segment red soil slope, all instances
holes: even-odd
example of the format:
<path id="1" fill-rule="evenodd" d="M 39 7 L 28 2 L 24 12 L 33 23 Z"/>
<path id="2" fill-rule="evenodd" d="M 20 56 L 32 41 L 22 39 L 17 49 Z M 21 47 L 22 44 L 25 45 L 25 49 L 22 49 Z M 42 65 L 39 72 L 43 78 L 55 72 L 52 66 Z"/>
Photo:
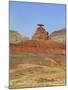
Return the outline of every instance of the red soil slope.
<path id="1" fill-rule="evenodd" d="M 47 40 L 45 41 L 41 40 L 43 41 L 32 40 L 28 40 L 28 41 L 18 44 L 10 44 L 10 52 L 18 53 L 22 52 L 22 53 L 26 52 L 31 53 L 52 53 L 50 52 L 54 53 L 52 52 L 56 53 L 55 52 L 61 53 L 60 52 L 64 53 L 64 48 L 65 48 L 64 44 L 58 43 L 51 40 Z"/>

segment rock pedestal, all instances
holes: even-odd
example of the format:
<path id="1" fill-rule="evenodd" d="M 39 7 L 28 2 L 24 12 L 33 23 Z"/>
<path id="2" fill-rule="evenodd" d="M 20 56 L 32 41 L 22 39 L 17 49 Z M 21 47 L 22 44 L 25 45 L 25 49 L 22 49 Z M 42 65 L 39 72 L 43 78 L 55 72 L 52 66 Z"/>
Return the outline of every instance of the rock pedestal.
<path id="1" fill-rule="evenodd" d="M 46 28 L 41 27 L 43 26 L 39 24 L 37 29 L 32 37 L 32 40 L 48 40 L 49 36 L 48 37 L 48 32 L 44 29 Z"/>

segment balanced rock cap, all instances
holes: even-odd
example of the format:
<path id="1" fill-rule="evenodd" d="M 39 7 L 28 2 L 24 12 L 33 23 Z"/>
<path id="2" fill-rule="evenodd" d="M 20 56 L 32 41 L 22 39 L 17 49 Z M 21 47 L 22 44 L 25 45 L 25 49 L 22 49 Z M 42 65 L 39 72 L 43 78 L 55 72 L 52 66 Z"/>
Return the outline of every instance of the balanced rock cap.
<path id="1" fill-rule="evenodd" d="M 36 24 L 41 27 L 45 25 L 42 24 Z"/>

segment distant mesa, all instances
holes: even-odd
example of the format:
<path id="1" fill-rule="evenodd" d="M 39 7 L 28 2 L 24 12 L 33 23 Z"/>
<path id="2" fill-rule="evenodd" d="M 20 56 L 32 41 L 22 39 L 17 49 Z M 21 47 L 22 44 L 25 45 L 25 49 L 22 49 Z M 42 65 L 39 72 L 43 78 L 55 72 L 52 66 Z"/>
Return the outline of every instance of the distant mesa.
<path id="1" fill-rule="evenodd" d="M 55 41 L 60 43 L 64 43 L 65 44 L 66 31 L 66 28 L 65 28 L 58 30 L 51 33 L 50 38 Z"/>
<path id="2" fill-rule="evenodd" d="M 45 30 L 46 29 L 42 27 L 45 25 L 41 24 L 37 24 L 38 26 L 38 27 L 32 37 L 32 40 L 48 40 L 49 36 L 49 33 Z"/>
<path id="3" fill-rule="evenodd" d="M 13 30 L 10 30 L 9 33 L 9 43 L 13 44 L 17 44 L 22 42 L 23 41 L 29 40 L 28 39 L 28 38 L 23 36 L 19 33 Z"/>
<path id="4" fill-rule="evenodd" d="M 14 43 L 15 44 L 21 42 L 22 38 L 23 38 L 21 34 L 15 31 L 11 30 L 9 32 L 9 43 Z"/>

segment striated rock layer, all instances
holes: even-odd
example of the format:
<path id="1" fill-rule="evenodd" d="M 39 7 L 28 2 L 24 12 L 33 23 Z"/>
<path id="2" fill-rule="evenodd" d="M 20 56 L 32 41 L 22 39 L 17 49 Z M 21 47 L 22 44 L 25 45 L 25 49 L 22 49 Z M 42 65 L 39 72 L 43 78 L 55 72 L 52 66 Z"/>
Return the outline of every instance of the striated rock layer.
<path id="1" fill-rule="evenodd" d="M 44 41 L 30 40 L 23 43 L 15 45 L 17 44 L 10 44 L 10 52 L 21 53 L 22 51 L 22 53 L 26 52 L 31 53 L 63 53 L 64 54 L 65 47 L 64 44 L 58 43 L 51 40 L 48 40 L 44 42 Z"/>

